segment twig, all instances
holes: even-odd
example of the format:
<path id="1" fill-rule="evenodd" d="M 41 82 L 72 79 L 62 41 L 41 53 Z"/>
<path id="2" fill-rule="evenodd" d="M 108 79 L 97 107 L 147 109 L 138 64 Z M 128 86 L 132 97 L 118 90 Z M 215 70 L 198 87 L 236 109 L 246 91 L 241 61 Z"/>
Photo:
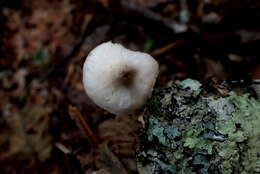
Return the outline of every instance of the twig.
<path id="1" fill-rule="evenodd" d="M 78 53 L 82 46 L 85 40 L 90 33 L 92 33 L 92 32 L 94 28 L 93 24 L 96 23 L 92 19 L 96 18 L 93 16 L 91 16 L 88 18 L 83 31 L 81 34 L 81 35 L 74 43 L 71 47 L 71 49 L 64 54 L 63 58 L 58 61 L 58 62 L 51 66 L 48 72 L 45 76 L 42 77 L 43 80 L 47 79 L 54 78 L 55 75 L 56 77 L 56 72 L 62 68 L 66 67 L 66 65 L 69 61 L 71 59 Z"/>
<path id="2" fill-rule="evenodd" d="M 153 51 L 152 51 L 151 55 L 153 56 L 157 56 L 162 54 L 178 45 L 184 42 L 184 40 L 178 40 L 176 41 L 171 43 L 167 45 L 160 48 L 156 49 Z"/>
<path id="3" fill-rule="evenodd" d="M 136 15 L 136 14 L 141 15 L 148 19 L 158 22 L 162 24 L 166 27 L 170 29 L 175 33 L 182 33 L 187 31 L 188 29 L 187 25 L 183 24 L 180 23 L 170 18 L 168 18 L 164 17 L 159 14 L 154 12 L 151 10 L 136 3 L 132 1 L 118 0 L 113 0 L 113 2 L 121 6 L 122 9 L 125 13 L 125 11 L 129 11 Z"/>
<path id="4" fill-rule="evenodd" d="M 42 74 L 38 77 L 41 83 L 47 80 L 54 79 L 60 73 L 57 73 L 60 69 L 66 67 L 66 65 L 69 61 L 71 59 L 78 53 L 88 35 L 90 35 L 94 29 L 95 28 L 94 26 L 95 20 L 91 20 L 96 18 L 94 17 L 96 16 L 90 16 L 89 20 L 85 25 L 83 32 L 82 32 L 80 37 L 74 41 L 75 42 L 71 45 L 71 49 L 67 51 L 61 59 L 60 59 L 55 63 L 50 65 L 47 72 L 45 73 L 40 73 Z M 32 81 L 26 85 L 25 89 L 30 90 L 32 83 Z"/>
<path id="5" fill-rule="evenodd" d="M 239 85 L 249 85 L 258 84 L 256 85 L 260 84 L 260 79 L 247 79 L 245 80 L 232 80 L 222 82 L 225 84 L 228 83 L 226 84 Z"/>
<path id="6" fill-rule="evenodd" d="M 55 143 L 55 146 L 61 151 L 65 154 L 70 154 L 71 152 L 71 150 L 70 150 L 62 144 L 60 143 Z"/>
<path id="7" fill-rule="evenodd" d="M 69 113 L 72 119 L 75 121 L 79 128 L 81 128 L 85 133 L 93 147 L 97 147 L 97 146 L 99 143 L 99 139 L 93 132 L 81 114 L 77 108 L 70 105 L 68 111 L 69 109 Z"/>

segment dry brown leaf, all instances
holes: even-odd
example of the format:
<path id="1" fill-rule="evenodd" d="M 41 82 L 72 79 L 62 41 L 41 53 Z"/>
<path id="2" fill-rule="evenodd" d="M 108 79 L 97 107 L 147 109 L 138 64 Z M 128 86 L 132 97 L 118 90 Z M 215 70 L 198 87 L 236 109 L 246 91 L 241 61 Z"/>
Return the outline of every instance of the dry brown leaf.
<path id="1" fill-rule="evenodd" d="M 46 107 L 42 106 L 38 106 L 30 107 L 27 105 L 20 111 L 14 109 L 12 114 L 5 118 L 8 127 L 5 131 L 1 133 L 0 137 L 4 137 L 5 141 L 0 144 L 0 147 L 8 143 L 8 151 L 1 152 L 0 159 L 4 159 L 16 156 L 20 159 L 28 159 L 33 160 L 38 159 L 36 160 L 44 161 L 49 158 L 52 147 L 52 139 L 51 135 L 47 133 L 48 131 L 49 122 L 48 111 L 46 111 Z"/>
<path id="2" fill-rule="evenodd" d="M 96 164 L 98 168 L 103 169 L 104 169 L 112 174 L 127 174 L 127 172 L 126 170 L 120 161 L 113 153 L 108 147 L 107 144 L 103 144 L 99 149 L 100 149 L 98 156 L 96 160 Z"/>

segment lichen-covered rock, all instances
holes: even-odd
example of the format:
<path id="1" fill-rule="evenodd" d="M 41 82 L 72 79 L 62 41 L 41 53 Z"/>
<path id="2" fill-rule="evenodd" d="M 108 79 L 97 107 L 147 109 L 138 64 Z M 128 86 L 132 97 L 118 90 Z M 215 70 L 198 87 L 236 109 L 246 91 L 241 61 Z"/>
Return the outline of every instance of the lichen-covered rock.
<path id="1" fill-rule="evenodd" d="M 144 142 L 140 145 L 137 153 L 138 161 L 138 166 L 140 174 L 159 174 L 163 173 L 186 174 L 256 174 L 260 173 L 260 101 L 252 97 L 248 94 L 238 95 L 231 91 L 228 96 L 224 97 L 202 89 L 202 85 L 197 81 L 189 79 L 171 85 L 171 86 L 154 92 L 153 96 L 147 103 L 142 116 L 145 122 L 145 137 Z"/>

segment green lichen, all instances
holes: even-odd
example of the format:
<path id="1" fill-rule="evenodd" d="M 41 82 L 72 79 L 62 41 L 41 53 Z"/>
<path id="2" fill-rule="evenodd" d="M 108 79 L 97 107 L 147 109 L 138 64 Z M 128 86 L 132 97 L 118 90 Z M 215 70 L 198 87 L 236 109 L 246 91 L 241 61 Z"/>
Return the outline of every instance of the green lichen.
<path id="1" fill-rule="evenodd" d="M 197 81 L 189 79 L 160 90 L 155 91 L 144 111 L 144 118 L 146 123 L 145 130 L 146 139 L 138 151 L 139 169 L 149 168 L 151 174 L 167 173 L 186 174 L 216 174 L 220 173 L 225 174 L 233 173 L 250 174 L 255 174 L 260 173 L 260 101 L 252 98 L 247 94 L 239 96 L 234 93 L 230 93 L 229 97 L 220 97 L 215 94 L 209 94 L 205 91 L 201 95 L 201 84 Z"/>
<path id="2" fill-rule="evenodd" d="M 149 119 L 148 128 L 147 130 L 148 140 L 152 142 L 153 140 L 157 140 L 158 142 L 164 146 L 169 147 L 174 147 L 174 143 L 173 142 L 174 138 L 178 137 L 180 134 L 181 133 L 177 130 L 179 129 L 172 126 L 165 125 L 161 125 L 161 122 L 157 119 L 152 117 L 152 118 Z"/>
<path id="3" fill-rule="evenodd" d="M 200 82 L 190 79 L 187 79 L 176 83 L 176 85 L 182 88 L 183 89 L 189 89 L 188 91 L 193 94 L 192 96 L 196 97 L 200 94 L 202 85 Z"/>
<path id="4" fill-rule="evenodd" d="M 185 137 L 184 138 L 184 142 L 183 146 L 192 149 L 199 151 L 200 150 L 205 150 L 208 154 L 212 154 L 214 143 L 215 145 L 215 142 L 205 138 L 202 136 L 200 136 L 200 131 L 198 131 L 199 129 L 196 130 L 196 128 L 193 128 L 188 130 Z M 193 129 L 195 130 L 192 130 Z"/>
<path id="5" fill-rule="evenodd" d="M 217 120 L 229 120 L 231 116 L 231 115 L 234 111 L 234 105 L 230 102 L 232 101 L 225 99 L 227 98 L 222 98 L 216 99 L 212 98 L 208 98 L 208 104 L 210 108 L 217 118 Z"/>
<path id="6" fill-rule="evenodd" d="M 228 135 L 229 138 L 226 144 L 220 144 L 217 148 L 219 154 L 223 160 L 220 168 L 223 173 L 227 173 L 230 171 L 236 170 L 237 172 L 242 174 L 251 173 L 260 173 L 260 101 L 253 98 L 250 98 L 248 94 L 243 95 L 239 96 L 233 93 L 230 94 L 230 99 L 234 104 L 236 108 L 235 113 L 234 111 L 230 120 L 224 122 L 219 120 L 217 123 L 217 130 L 224 134 Z M 238 167 L 235 170 L 234 167 Z"/>

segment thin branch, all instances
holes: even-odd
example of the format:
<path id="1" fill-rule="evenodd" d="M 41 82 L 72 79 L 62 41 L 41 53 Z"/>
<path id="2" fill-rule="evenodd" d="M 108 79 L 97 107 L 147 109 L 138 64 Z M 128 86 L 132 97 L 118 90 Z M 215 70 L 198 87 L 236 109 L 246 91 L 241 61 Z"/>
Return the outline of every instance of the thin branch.
<path id="1" fill-rule="evenodd" d="M 93 147 L 97 147 L 99 143 L 100 142 L 98 137 L 96 135 L 91 129 L 89 125 L 88 125 L 86 121 L 83 117 L 82 115 L 77 108 L 70 105 L 68 109 L 69 111 L 69 113 L 71 117 L 76 123 L 79 128 L 82 129 L 88 138 Z"/>

